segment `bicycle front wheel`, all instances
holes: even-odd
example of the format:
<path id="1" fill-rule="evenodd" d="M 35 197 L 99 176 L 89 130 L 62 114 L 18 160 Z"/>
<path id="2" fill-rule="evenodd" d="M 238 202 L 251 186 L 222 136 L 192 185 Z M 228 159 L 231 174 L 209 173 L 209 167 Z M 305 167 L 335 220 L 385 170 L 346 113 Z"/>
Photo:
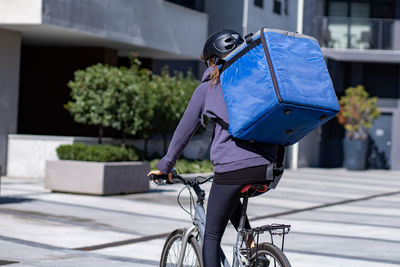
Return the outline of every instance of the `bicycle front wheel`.
<path id="1" fill-rule="evenodd" d="M 170 234 L 165 242 L 161 257 L 160 263 L 160 267 L 169 267 L 178 266 L 179 257 L 181 252 L 182 242 L 184 234 L 184 229 L 177 229 Z M 200 247 L 196 238 L 192 236 L 189 239 L 186 248 L 182 266 L 189 267 L 202 267 L 202 257 Z"/>
<path id="2" fill-rule="evenodd" d="M 269 243 L 262 243 L 258 245 L 258 250 L 255 248 L 251 250 L 251 257 L 250 266 L 253 267 L 266 267 L 270 266 L 277 267 L 291 267 L 291 266 L 287 258 L 283 252 L 277 247 L 276 246 Z"/>

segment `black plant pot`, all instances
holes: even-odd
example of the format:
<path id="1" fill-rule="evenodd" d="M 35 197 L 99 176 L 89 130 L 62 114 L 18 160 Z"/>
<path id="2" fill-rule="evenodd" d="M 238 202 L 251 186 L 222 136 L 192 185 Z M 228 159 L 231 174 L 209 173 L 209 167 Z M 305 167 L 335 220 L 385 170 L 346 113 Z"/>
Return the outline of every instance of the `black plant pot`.
<path id="1" fill-rule="evenodd" d="M 346 137 L 343 141 L 344 161 L 344 167 L 349 170 L 364 170 L 366 165 L 366 159 L 368 147 L 368 139 L 364 140 L 350 139 Z"/>

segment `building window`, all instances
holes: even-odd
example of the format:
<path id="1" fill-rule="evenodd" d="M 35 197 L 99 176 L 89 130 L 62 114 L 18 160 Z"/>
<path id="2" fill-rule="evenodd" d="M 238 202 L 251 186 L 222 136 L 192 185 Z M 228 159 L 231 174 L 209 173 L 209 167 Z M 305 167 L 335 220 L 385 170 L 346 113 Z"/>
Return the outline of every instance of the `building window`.
<path id="1" fill-rule="evenodd" d="M 258 7 L 263 8 L 263 0 L 254 0 L 254 5 Z"/>
<path id="2" fill-rule="evenodd" d="M 174 3 L 178 5 L 180 5 L 197 11 L 204 12 L 204 0 L 166 0 L 166 1 Z"/>
<path id="3" fill-rule="evenodd" d="M 329 16 L 336 16 L 359 17 L 384 18 L 396 18 L 396 1 L 392 0 L 328 0 L 325 13 Z"/>
<path id="4" fill-rule="evenodd" d="M 280 15 L 281 14 L 282 4 L 281 0 L 274 0 L 273 3 L 273 12 Z"/>
<path id="5" fill-rule="evenodd" d="M 284 9 L 285 15 L 289 15 L 288 6 L 288 4 L 289 0 L 285 0 L 285 4 L 284 7 L 285 5 Z"/>

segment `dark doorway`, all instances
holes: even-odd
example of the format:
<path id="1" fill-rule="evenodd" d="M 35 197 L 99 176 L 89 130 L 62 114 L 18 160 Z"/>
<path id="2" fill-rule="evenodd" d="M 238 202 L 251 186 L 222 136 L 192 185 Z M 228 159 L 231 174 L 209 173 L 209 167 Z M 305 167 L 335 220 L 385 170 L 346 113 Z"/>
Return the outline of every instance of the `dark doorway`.
<path id="1" fill-rule="evenodd" d="M 18 119 L 18 134 L 37 134 L 56 135 L 79 136 L 97 136 L 98 131 L 97 127 L 84 125 L 76 123 L 64 106 L 70 99 L 70 90 L 67 86 L 67 83 L 74 78 L 74 72 L 79 69 L 83 69 L 91 65 L 99 63 L 105 63 L 111 65 L 117 65 L 117 51 L 112 49 L 95 47 L 47 47 L 23 46 L 21 53 L 20 88 Z M 115 132 L 111 129 L 107 129 L 105 135 L 108 136 L 113 136 Z"/>
<path id="2" fill-rule="evenodd" d="M 369 132 L 370 132 L 370 140 L 368 156 L 367 163 L 367 168 L 374 169 L 390 169 L 390 158 L 392 143 L 391 131 L 392 123 L 392 113 L 382 113 L 380 117 L 374 121 L 373 125 Z"/>
<path id="3" fill-rule="evenodd" d="M 400 98 L 400 92 L 399 75 L 400 71 L 399 67 L 400 65 L 394 64 L 365 63 L 364 63 L 362 67 L 362 74 L 363 84 L 368 92 L 373 96 L 377 96 L 383 98 Z"/>
<path id="4" fill-rule="evenodd" d="M 320 167 L 332 168 L 343 167 L 343 150 L 342 141 L 345 135 L 343 127 L 338 123 L 336 118 L 332 118 L 332 119 L 321 127 L 320 155 L 319 164 Z"/>

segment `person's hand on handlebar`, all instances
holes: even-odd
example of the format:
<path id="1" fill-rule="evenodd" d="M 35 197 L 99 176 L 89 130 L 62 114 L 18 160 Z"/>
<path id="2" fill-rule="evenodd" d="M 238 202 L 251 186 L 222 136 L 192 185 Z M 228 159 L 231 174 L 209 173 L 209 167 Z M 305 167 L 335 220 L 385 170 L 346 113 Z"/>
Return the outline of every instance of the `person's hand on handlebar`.
<path id="1" fill-rule="evenodd" d="M 164 175 L 164 173 L 158 170 L 152 170 L 154 171 L 150 171 L 147 175 L 147 176 L 154 175 Z M 173 182 L 172 173 L 169 173 L 168 176 L 169 182 L 173 183 L 171 182 Z"/>

